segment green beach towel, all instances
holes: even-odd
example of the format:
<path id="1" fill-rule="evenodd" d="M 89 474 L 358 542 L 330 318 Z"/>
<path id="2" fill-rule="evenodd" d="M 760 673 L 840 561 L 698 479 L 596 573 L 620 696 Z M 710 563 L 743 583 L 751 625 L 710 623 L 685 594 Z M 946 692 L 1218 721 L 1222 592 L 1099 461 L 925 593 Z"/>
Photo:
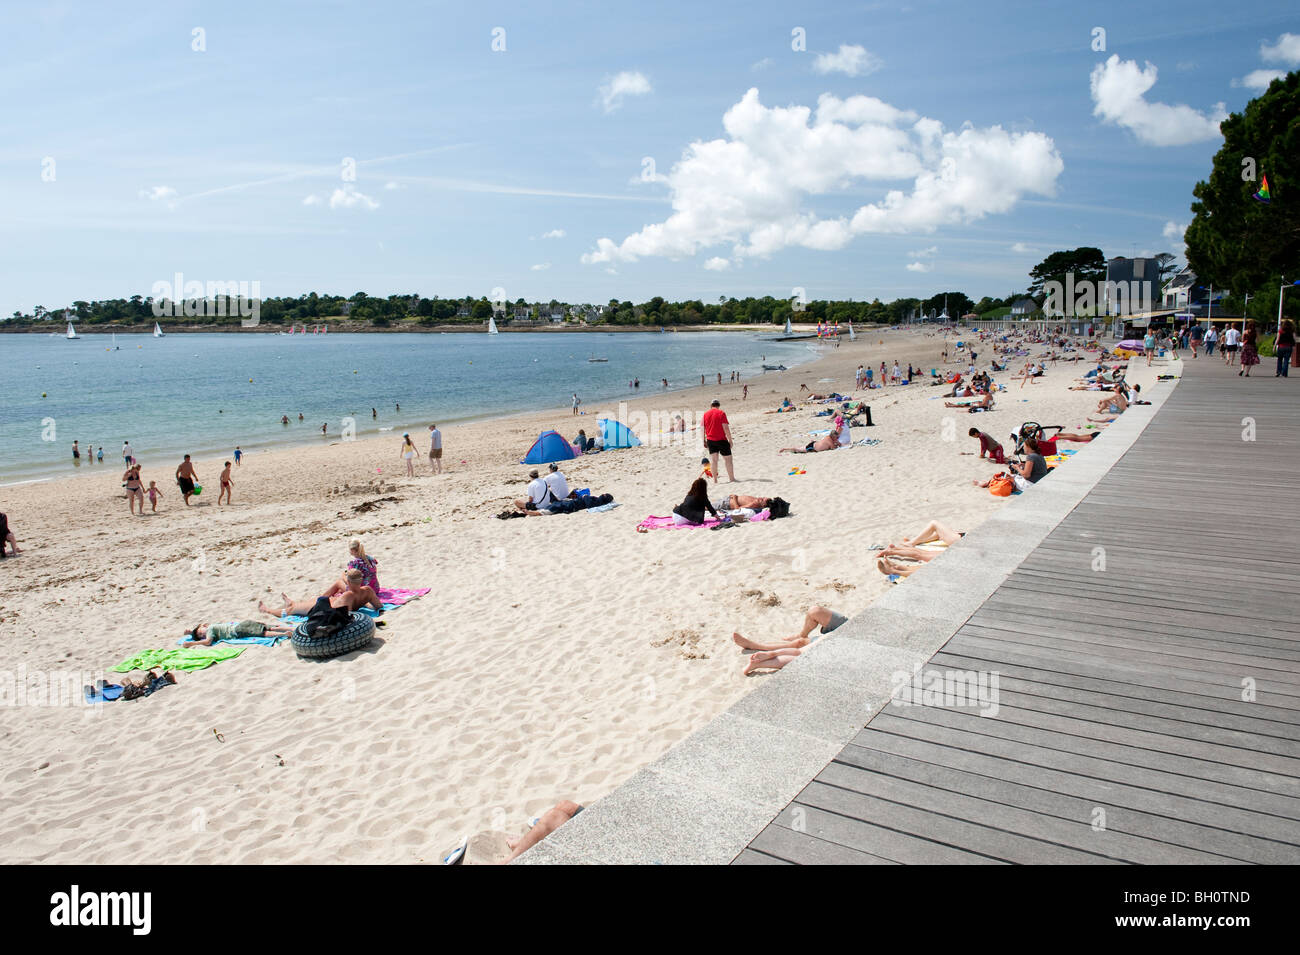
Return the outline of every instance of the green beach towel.
<path id="1" fill-rule="evenodd" d="M 115 672 L 126 672 L 159 668 L 165 670 L 191 671 L 204 669 L 216 663 L 231 659 L 238 656 L 244 651 L 245 647 L 215 646 L 197 646 L 192 648 L 147 649 L 111 668 Z"/>

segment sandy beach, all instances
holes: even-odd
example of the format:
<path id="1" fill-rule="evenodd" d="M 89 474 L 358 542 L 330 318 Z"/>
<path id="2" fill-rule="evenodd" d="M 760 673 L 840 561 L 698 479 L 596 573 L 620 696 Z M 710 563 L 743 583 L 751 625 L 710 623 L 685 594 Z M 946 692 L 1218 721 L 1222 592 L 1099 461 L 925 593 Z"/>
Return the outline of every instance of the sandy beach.
<path id="1" fill-rule="evenodd" d="M 444 429 L 446 474 L 429 474 L 424 431 L 411 431 L 421 454 L 416 478 L 405 477 L 399 435 L 249 454 L 235 471 L 234 506 L 215 505 L 220 458 L 195 462 L 205 493 L 185 508 L 171 478 L 178 461 L 144 460 L 144 475 L 165 493 L 156 516 L 128 516 L 116 461 L 74 478 L 0 489 L 0 501 L 26 553 L 0 565 L 0 661 L 19 683 L 76 682 L 75 698 L 13 706 L 1 729 L 5 801 L 24 810 L 0 816 L 0 861 L 93 864 L 149 858 L 174 863 L 430 863 L 463 836 L 485 831 L 522 832 L 528 818 L 566 798 L 589 804 L 771 675 L 744 677 L 733 629 L 762 640 L 791 633 L 814 602 L 852 616 L 889 588 L 869 549 L 917 530 L 932 518 L 966 531 L 1013 502 L 970 485 L 999 469 L 973 456 L 972 424 L 1003 440 L 1028 419 L 1081 431 L 1100 396 L 1066 389 L 1091 363 L 1061 362 L 1024 387 L 1003 371 L 996 410 L 975 416 L 946 408 L 926 384 L 853 393 L 854 370 L 861 363 L 938 366 L 943 339 L 922 333 L 862 332 L 812 365 L 747 379 L 748 399 L 732 383 L 658 395 L 647 381 L 625 409 L 628 419 L 666 422 L 679 412 L 692 422 L 718 397 L 732 424 L 737 484 L 726 489 L 789 500 L 791 518 L 721 531 L 681 530 L 634 533 L 641 518 L 670 514 L 699 470 L 700 433 L 672 446 L 650 425 L 645 447 L 583 457 L 562 466 L 571 486 L 611 493 L 620 506 L 610 512 L 507 521 L 494 519 L 524 488 L 528 467 L 517 463 L 539 431 L 552 426 L 568 437 L 619 405 L 607 402 L 576 419 L 566 407 Z M 298 659 L 289 645 L 253 648 L 141 700 L 90 708 L 80 701 L 80 687 L 142 649 L 169 647 L 195 622 L 255 618 L 258 599 L 315 597 L 337 577 L 355 537 L 378 559 L 382 584 L 433 592 L 390 614 L 368 650 L 321 663 Z M 830 426 L 809 407 L 793 414 L 766 414 L 802 384 L 867 400 L 876 426 L 852 431 L 881 444 L 801 457 L 777 453 Z M 1134 361 L 1128 380 L 1147 386 L 1153 371 Z"/>

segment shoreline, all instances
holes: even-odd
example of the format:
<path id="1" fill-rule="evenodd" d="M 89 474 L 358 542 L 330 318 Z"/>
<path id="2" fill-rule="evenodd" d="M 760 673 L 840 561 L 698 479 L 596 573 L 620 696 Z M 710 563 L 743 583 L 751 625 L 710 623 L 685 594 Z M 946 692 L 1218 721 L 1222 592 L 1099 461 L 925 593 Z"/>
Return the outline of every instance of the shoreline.
<path id="1" fill-rule="evenodd" d="M 770 330 L 775 334 L 782 334 L 784 326 L 773 324 L 718 324 L 669 326 L 649 325 L 554 325 L 516 326 L 505 324 L 500 327 L 499 334 L 546 334 L 629 333 L 636 332 L 658 334 L 662 328 L 664 334 L 723 331 L 755 333 Z M 417 323 L 377 326 L 366 323 L 352 323 L 335 319 L 323 319 L 313 324 L 340 326 L 327 334 L 386 334 L 403 333 L 426 334 L 487 334 L 485 324 L 421 325 Z M 164 336 L 172 334 L 223 333 L 279 334 L 286 325 L 269 323 L 246 328 L 239 325 L 224 324 L 202 325 L 162 325 Z M 89 327 L 85 333 L 77 329 L 79 337 L 107 334 L 142 334 L 152 338 L 152 324 L 136 324 L 128 325 L 98 324 Z M 0 322 L 0 334 L 33 334 L 59 338 L 65 337 L 63 333 L 51 332 L 48 327 L 4 328 L 4 322 Z M 791 322 L 795 332 L 816 333 L 816 324 Z M 868 325 L 859 330 L 860 334 L 880 332 L 889 326 Z"/>
<path id="2" fill-rule="evenodd" d="M 382 431 L 359 428 L 355 441 L 378 440 L 395 435 L 399 440 L 404 430 L 408 430 L 414 438 L 427 431 L 427 425 L 435 420 L 441 428 L 511 421 L 522 417 L 555 414 L 567 419 L 573 418 L 567 405 L 553 408 L 541 407 L 503 413 L 493 411 L 477 412 L 465 416 L 414 417 L 403 423 L 388 426 Z M 237 444 L 246 456 L 252 453 L 286 453 L 344 443 L 339 434 L 321 435 L 313 429 L 312 437 L 290 438 L 269 443 L 261 442 L 246 445 L 238 441 L 228 442 L 226 449 L 193 445 L 153 452 L 155 458 L 174 457 L 178 460 L 186 453 L 199 457 L 229 456 Z M 628 392 L 621 397 L 596 398 L 589 402 L 584 397 L 582 405 L 600 409 L 612 402 L 648 401 L 670 395 L 730 387 L 735 389 L 807 368 L 831 356 L 822 353 L 788 367 L 786 372 L 762 372 L 756 376 L 733 383 L 675 386 Z M 62 470 L 32 473 L 16 481 L 6 481 L 0 474 L 0 489 L 32 483 L 78 479 L 97 472 L 101 464 L 70 465 L 67 460 L 62 467 L 72 467 L 73 474 Z M 120 459 L 120 447 L 107 450 L 103 464 L 109 467 L 124 466 Z M 584 412 L 579 417 L 600 417 L 600 411 Z M 300 423 L 291 420 L 285 431 Z M 827 346 L 833 352 L 835 346 Z"/>

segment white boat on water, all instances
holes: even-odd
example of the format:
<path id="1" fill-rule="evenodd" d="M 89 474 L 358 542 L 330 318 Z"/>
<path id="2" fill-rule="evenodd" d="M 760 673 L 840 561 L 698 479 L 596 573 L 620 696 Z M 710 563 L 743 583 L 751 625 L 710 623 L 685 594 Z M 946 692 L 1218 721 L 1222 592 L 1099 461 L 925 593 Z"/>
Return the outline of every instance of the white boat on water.
<path id="1" fill-rule="evenodd" d="M 496 325 L 494 316 L 490 316 L 487 334 L 492 335 L 496 335 L 500 333 Z"/>
<path id="2" fill-rule="evenodd" d="M 155 322 L 153 333 L 153 338 L 159 338 L 164 337 L 164 333 L 162 331 L 158 322 Z"/>
<path id="3" fill-rule="evenodd" d="M 848 323 L 849 335 L 849 341 L 855 341 L 856 337 L 851 321 Z"/>
<path id="4" fill-rule="evenodd" d="M 73 324 L 70 320 L 67 325 L 66 339 L 71 340 L 79 339 L 80 337 L 75 331 Z"/>
<path id="5" fill-rule="evenodd" d="M 114 332 L 111 336 L 111 344 L 112 350 L 119 350 L 119 346 L 116 345 L 116 337 Z"/>
<path id="6" fill-rule="evenodd" d="M 602 357 L 594 357 L 589 357 L 588 362 L 597 363 L 601 363 L 608 362 L 608 358 Z"/>
<path id="7" fill-rule="evenodd" d="M 784 335 L 789 336 L 793 334 L 791 320 L 788 316 L 785 323 L 784 331 Z"/>

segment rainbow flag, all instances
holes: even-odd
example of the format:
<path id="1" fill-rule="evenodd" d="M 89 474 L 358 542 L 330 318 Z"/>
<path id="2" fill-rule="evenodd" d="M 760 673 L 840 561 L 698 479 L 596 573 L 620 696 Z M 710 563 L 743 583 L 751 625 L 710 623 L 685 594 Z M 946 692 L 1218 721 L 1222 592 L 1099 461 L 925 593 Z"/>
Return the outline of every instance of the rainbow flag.
<path id="1" fill-rule="evenodd" d="M 1253 194 L 1253 198 L 1261 202 L 1266 204 L 1271 202 L 1271 197 L 1266 175 L 1262 177 L 1262 183 L 1261 187 L 1257 192 Z"/>

